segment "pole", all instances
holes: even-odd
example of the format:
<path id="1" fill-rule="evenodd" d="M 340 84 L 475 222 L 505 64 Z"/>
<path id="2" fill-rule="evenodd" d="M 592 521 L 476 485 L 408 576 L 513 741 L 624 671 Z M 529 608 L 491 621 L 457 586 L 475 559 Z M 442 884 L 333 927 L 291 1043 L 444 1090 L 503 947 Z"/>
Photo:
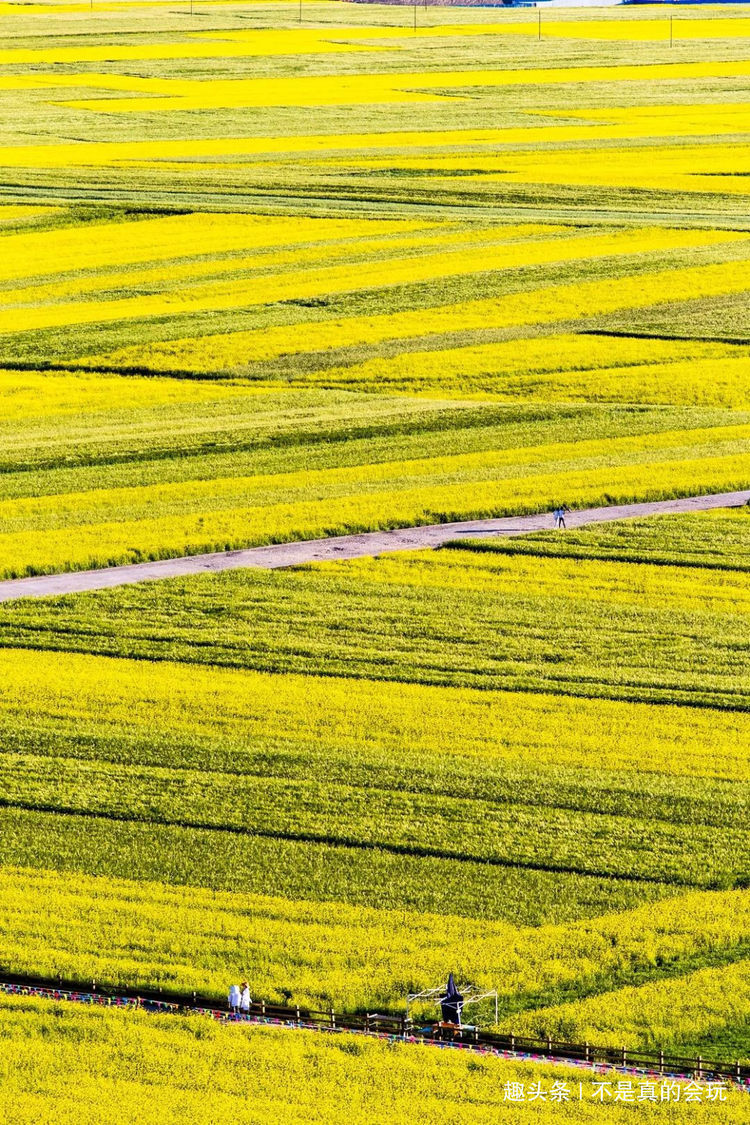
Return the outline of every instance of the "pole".
<path id="1" fill-rule="evenodd" d="M 542 38 L 541 21 L 541 8 L 538 8 L 538 40 L 540 43 Z"/>
<path id="2" fill-rule="evenodd" d="M 300 0 L 299 5 L 299 21 L 301 24 L 302 20 L 302 0 Z"/>
<path id="3" fill-rule="evenodd" d="M 414 0 L 414 21 L 413 25 L 415 32 L 417 28 L 417 0 Z"/>
<path id="4" fill-rule="evenodd" d="M 673 14 L 674 13 L 670 12 L 670 49 L 673 45 Z"/>

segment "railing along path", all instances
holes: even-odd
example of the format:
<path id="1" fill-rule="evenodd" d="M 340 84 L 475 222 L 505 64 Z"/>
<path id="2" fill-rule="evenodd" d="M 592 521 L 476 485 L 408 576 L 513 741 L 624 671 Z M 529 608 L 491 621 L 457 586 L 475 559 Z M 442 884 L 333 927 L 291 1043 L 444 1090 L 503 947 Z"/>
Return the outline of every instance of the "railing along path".
<path id="1" fill-rule="evenodd" d="M 415 1021 L 403 1014 L 383 1013 L 336 1013 L 333 1008 L 321 1010 L 255 1001 L 248 1011 L 236 1014 L 217 1004 L 216 998 L 184 993 L 107 987 L 92 981 L 83 983 L 13 974 L 0 974 L 0 993 L 174 1015 L 201 1015 L 223 1023 L 261 1023 L 338 1033 L 347 1032 L 516 1058 L 561 1062 L 597 1070 L 606 1069 L 678 1079 L 729 1081 L 750 1092 L 750 1065 L 739 1061 L 725 1062 L 617 1047 L 571 1043 L 483 1031 L 477 1027 Z"/>

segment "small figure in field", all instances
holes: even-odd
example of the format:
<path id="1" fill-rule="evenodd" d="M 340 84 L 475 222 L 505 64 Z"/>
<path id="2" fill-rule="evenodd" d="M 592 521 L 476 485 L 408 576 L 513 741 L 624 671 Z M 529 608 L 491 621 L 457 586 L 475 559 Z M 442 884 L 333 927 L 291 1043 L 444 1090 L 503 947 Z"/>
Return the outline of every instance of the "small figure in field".
<path id="1" fill-rule="evenodd" d="M 242 1014 L 249 1014 L 250 1005 L 252 1004 L 248 983 L 244 981 L 241 986 L 240 995 L 240 1007 Z"/>
<path id="2" fill-rule="evenodd" d="M 228 1006 L 231 1014 L 238 1014 L 240 1008 L 241 996 L 240 988 L 236 983 L 230 986 L 228 997 Z"/>
<path id="3" fill-rule="evenodd" d="M 569 509 L 564 505 L 555 509 L 553 513 L 555 527 L 558 529 L 566 529 L 565 514 Z"/>

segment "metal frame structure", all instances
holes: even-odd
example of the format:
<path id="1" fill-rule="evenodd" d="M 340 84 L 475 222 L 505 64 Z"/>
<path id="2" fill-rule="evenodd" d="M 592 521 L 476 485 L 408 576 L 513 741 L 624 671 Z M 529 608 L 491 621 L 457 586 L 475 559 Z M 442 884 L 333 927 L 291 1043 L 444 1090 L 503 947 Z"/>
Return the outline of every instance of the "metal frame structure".
<path id="1" fill-rule="evenodd" d="M 462 1009 L 471 1004 L 476 1004 L 485 999 L 494 999 L 495 1011 L 495 1023 L 499 1023 L 498 994 L 497 990 L 491 990 L 482 992 L 469 988 L 461 990 L 463 996 Z M 407 995 L 406 1006 L 406 1017 L 409 1018 L 410 1005 L 417 1000 L 425 1000 L 439 1003 L 439 998 L 445 995 L 445 985 L 435 988 L 429 989 L 419 993 Z"/>

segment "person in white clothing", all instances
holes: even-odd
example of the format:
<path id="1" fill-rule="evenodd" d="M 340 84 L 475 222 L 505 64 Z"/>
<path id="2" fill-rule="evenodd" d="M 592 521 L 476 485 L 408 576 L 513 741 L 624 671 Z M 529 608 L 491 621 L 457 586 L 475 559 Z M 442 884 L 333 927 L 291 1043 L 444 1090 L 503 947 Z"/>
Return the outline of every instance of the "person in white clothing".
<path id="1" fill-rule="evenodd" d="M 241 996 L 240 987 L 236 984 L 232 984 L 229 990 L 228 999 L 228 1005 L 230 1013 L 236 1014 L 240 1010 Z"/>
<path id="2" fill-rule="evenodd" d="M 248 982 L 243 982 L 241 986 L 240 997 L 240 1009 L 243 1014 L 248 1014 L 252 1002 L 249 990 Z"/>

